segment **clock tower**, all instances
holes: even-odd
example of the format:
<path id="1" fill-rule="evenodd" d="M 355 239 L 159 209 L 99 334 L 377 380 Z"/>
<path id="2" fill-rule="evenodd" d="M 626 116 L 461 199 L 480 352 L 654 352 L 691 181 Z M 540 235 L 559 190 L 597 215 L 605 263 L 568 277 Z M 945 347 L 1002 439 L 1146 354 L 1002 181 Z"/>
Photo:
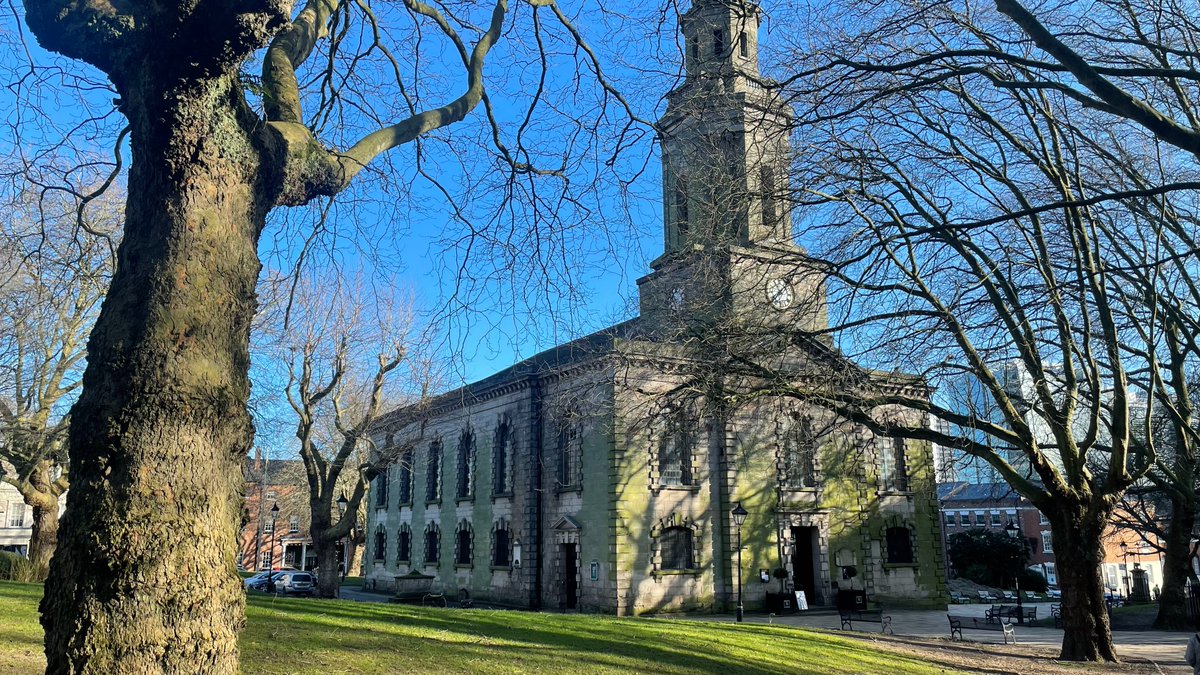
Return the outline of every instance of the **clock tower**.
<path id="1" fill-rule="evenodd" d="M 792 112 L 759 73 L 757 53 L 760 8 L 747 0 L 696 0 L 680 20 L 684 42 L 685 80 L 667 95 L 668 106 L 659 124 L 663 174 L 664 254 L 650 264 L 654 272 L 638 280 L 642 316 L 669 332 L 725 320 L 813 331 L 825 327 L 824 285 L 793 238 L 788 168 Z"/>

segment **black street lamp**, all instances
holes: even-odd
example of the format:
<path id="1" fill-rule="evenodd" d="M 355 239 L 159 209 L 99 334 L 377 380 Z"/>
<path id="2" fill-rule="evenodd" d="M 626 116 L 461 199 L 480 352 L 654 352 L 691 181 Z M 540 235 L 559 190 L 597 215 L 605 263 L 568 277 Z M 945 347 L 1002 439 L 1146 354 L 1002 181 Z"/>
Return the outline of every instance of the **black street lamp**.
<path id="1" fill-rule="evenodd" d="M 1128 563 L 1128 543 L 1122 540 L 1119 545 L 1123 561 L 1123 577 L 1125 588 L 1125 595 L 1127 603 L 1131 593 L 1130 577 Z"/>
<path id="2" fill-rule="evenodd" d="M 736 527 L 737 541 L 737 599 L 736 618 L 737 622 L 743 622 L 744 610 L 742 595 L 742 583 L 741 570 L 742 566 L 741 555 L 742 544 L 741 541 L 741 528 L 749 514 L 742 506 L 740 502 L 737 502 L 731 512 Z"/>
<path id="3" fill-rule="evenodd" d="M 269 566 L 267 587 L 269 593 L 276 593 L 276 587 L 274 571 L 275 565 L 275 558 L 274 554 L 275 550 L 276 532 L 276 520 L 280 509 L 276 502 L 270 510 L 271 516 L 271 541 L 269 550 L 271 562 Z"/>
<path id="4" fill-rule="evenodd" d="M 341 570 L 341 580 L 344 581 L 347 573 L 349 561 L 346 558 L 346 551 L 344 538 L 339 538 L 338 546 L 341 553 L 341 560 L 340 564 Z M 349 503 L 343 491 L 336 502 L 339 513 L 339 525 L 346 512 Z"/>
<path id="5" fill-rule="evenodd" d="M 1004 529 L 1005 533 L 1012 539 L 1019 541 L 1021 548 L 1021 554 L 1020 558 L 1022 566 L 1024 563 L 1024 558 L 1025 546 L 1020 529 L 1011 518 L 1009 522 Z M 1023 625 L 1023 607 L 1022 596 L 1019 581 L 1019 571 L 1014 577 L 1014 581 L 1016 593 L 1017 611 L 1017 618 L 1018 624 Z"/>

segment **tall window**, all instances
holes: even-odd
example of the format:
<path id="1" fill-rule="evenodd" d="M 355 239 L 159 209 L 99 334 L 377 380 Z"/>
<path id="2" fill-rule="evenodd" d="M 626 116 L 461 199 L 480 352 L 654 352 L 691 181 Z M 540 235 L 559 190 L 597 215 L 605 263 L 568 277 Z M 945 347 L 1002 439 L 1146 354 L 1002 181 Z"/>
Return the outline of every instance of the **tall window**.
<path id="1" fill-rule="evenodd" d="M 945 524 L 949 527 L 953 527 L 957 525 L 957 516 L 956 512 L 946 512 L 945 515 Z"/>
<path id="2" fill-rule="evenodd" d="M 557 480 L 560 487 L 577 487 L 580 483 L 580 448 L 578 427 L 572 420 L 573 416 L 569 414 L 559 422 L 556 453 L 558 460 Z"/>
<path id="3" fill-rule="evenodd" d="M 263 522 L 263 534 L 273 534 L 275 530 L 275 523 L 274 519 L 270 519 Z"/>
<path id="4" fill-rule="evenodd" d="M 1042 547 L 1043 553 L 1053 553 L 1053 549 L 1052 536 L 1050 531 L 1041 531 Z"/>
<path id="5" fill-rule="evenodd" d="M 748 44 L 748 39 L 747 35 L 745 31 L 740 33 L 739 46 L 740 56 L 743 58 L 747 58 L 749 55 Z"/>
<path id="6" fill-rule="evenodd" d="M 430 502 L 437 501 L 440 497 L 441 464 L 442 446 L 440 441 L 433 441 L 430 445 L 428 453 L 426 468 L 426 500 Z"/>
<path id="7" fill-rule="evenodd" d="M 299 532 L 299 523 L 300 519 L 298 515 L 292 515 L 289 520 L 289 533 L 294 534 Z"/>
<path id="8" fill-rule="evenodd" d="M 473 561 L 473 543 L 472 530 L 469 523 L 464 522 L 459 524 L 459 528 L 456 534 L 455 561 L 456 565 L 471 565 Z"/>
<path id="9" fill-rule="evenodd" d="M 690 528 L 680 526 L 664 528 L 659 536 L 661 567 L 667 570 L 683 570 L 695 568 L 693 533 Z"/>
<path id="10" fill-rule="evenodd" d="M 909 490 L 908 477 L 905 456 L 905 440 L 900 438 L 892 438 L 889 446 L 881 450 L 880 467 L 884 491 L 895 491 L 904 492 Z M 983 524 L 981 519 L 979 524 Z"/>
<path id="11" fill-rule="evenodd" d="M 723 30 L 716 29 L 712 31 L 714 55 L 719 56 L 725 52 L 725 36 Z"/>
<path id="12" fill-rule="evenodd" d="M 784 460 L 784 486 L 790 489 L 808 489 L 817 487 L 816 455 L 817 443 L 810 420 L 806 417 L 801 417 L 792 424 L 785 437 L 783 450 Z"/>
<path id="13" fill-rule="evenodd" d="M 460 436 L 457 453 L 457 483 L 456 498 L 461 499 L 470 499 L 473 495 L 473 478 L 475 462 L 475 450 L 474 435 L 469 429 L 465 429 Z"/>
<path id="14" fill-rule="evenodd" d="M 505 522 L 501 521 L 496 525 L 493 535 L 494 547 L 492 565 L 498 567 L 507 567 L 511 566 L 511 545 L 510 532 Z"/>
<path id="15" fill-rule="evenodd" d="M 273 562 L 273 556 L 271 551 L 263 551 L 261 554 L 260 569 L 271 569 Z"/>
<path id="16" fill-rule="evenodd" d="M 408 524 L 402 524 L 397 534 L 397 562 L 408 562 L 411 560 L 412 536 L 410 528 Z"/>
<path id="17" fill-rule="evenodd" d="M 1001 515 L 999 511 L 990 511 L 990 523 L 992 527 L 1001 527 L 1002 520 Z"/>
<path id="18" fill-rule="evenodd" d="M 901 526 L 887 527 L 886 534 L 887 562 L 902 564 L 915 562 L 911 530 L 907 527 Z"/>
<path id="19" fill-rule="evenodd" d="M 425 533 L 425 541 L 424 562 L 428 564 L 437 564 L 439 557 L 440 537 L 440 533 L 436 524 L 430 523 L 427 527 Z"/>
<path id="20" fill-rule="evenodd" d="M 388 501 L 388 475 L 387 468 L 374 479 L 374 488 L 376 495 L 376 509 L 386 509 Z"/>
<path id="21" fill-rule="evenodd" d="M 21 528 L 25 526 L 25 504 L 22 502 L 10 502 L 8 505 L 8 527 Z"/>
<path id="22" fill-rule="evenodd" d="M 779 220 L 779 212 L 777 196 L 777 180 L 774 168 L 768 165 L 762 165 L 760 169 L 760 184 L 762 196 L 762 221 L 764 226 L 771 228 L 777 225 Z"/>
<path id="23" fill-rule="evenodd" d="M 685 178 L 681 176 L 677 176 L 675 180 L 675 185 L 674 189 L 677 218 L 676 223 L 681 245 L 688 232 L 689 225 L 688 194 Z"/>
<path id="24" fill-rule="evenodd" d="M 512 488 L 511 480 L 512 460 L 511 424 L 506 420 L 502 420 L 498 425 L 494 435 L 493 450 L 493 494 L 506 494 L 511 492 Z"/>
<path id="25" fill-rule="evenodd" d="M 691 421 L 684 411 L 680 410 L 669 414 L 667 427 L 660 441 L 657 460 L 660 484 L 667 486 L 688 486 L 693 484 L 692 468 L 694 439 Z"/>
<path id="26" fill-rule="evenodd" d="M 413 467 L 415 459 L 415 449 L 411 447 L 404 449 L 400 456 L 399 486 L 399 504 L 412 504 L 413 480 L 414 476 Z"/>
<path id="27" fill-rule="evenodd" d="M 374 552 L 374 559 L 377 561 L 384 561 L 386 554 L 386 533 L 382 525 L 377 528 L 375 533 Z"/>

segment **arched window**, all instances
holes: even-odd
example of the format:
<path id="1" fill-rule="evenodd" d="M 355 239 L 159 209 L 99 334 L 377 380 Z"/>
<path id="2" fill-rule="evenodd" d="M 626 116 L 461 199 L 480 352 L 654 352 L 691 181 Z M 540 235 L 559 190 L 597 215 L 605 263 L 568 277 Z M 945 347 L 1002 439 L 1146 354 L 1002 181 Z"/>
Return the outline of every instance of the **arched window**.
<path id="1" fill-rule="evenodd" d="M 905 492 L 909 490 L 909 481 L 905 451 L 906 449 L 905 440 L 901 438 L 892 438 L 880 451 L 880 471 L 884 491 L 893 492 Z"/>
<path id="2" fill-rule="evenodd" d="M 502 520 L 496 523 L 493 533 L 493 548 L 492 565 L 496 567 L 510 567 L 512 562 L 511 557 L 512 550 L 511 533 L 508 527 L 507 521 Z"/>
<path id="3" fill-rule="evenodd" d="M 408 447 L 400 454 L 399 487 L 399 503 L 403 505 L 412 503 L 415 453 L 414 448 Z"/>
<path id="4" fill-rule="evenodd" d="M 784 487 L 790 489 L 808 489 L 817 487 L 817 476 L 816 459 L 817 443 L 811 422 L 807 417 L 800 417 L 794 421 L 784 437 L 783 449 L 783 479 Z"/>
<path id="5" fill-rule="evenodd" d="M 388 471 L 386 468 L 375 478 L 374 487 L 376 495 L 376 509 L 386 509 L 388 501 Z"/>
<path id="6" fill-rule="evenodd" d="M 661 568 L 665 570 L 684 570 L 696 568 L 694 552 L 693 533 L 692 529 L 682 526 L 664 528 L 659 535 L 658 539 L 660 551 Z"/>
<path id="7" fill-rule="evenodd" d="M 695 438 L 690 418 L 682 410 L 668 413 L 667 426 L 660 440 L 657 459 L 659 479 L 660 484 L 666 486 L 689 486 L 693 484 L 693 453 Z"/>
<path id="8" fill-rule="evenodd" d="M 440 490 L 442 445 L 440 441 L 435 440 L 430 444 L 428 454 L 426 468 L 426 500 L 429 502 L 439 501 L 441 494 Z"/>
<path id="9" fill-rule="evenodd" d="M 424 562 L 427 564 L 437 564 L 439 559 L 440 537 L 440 533 L 436 524 L 430 522 L 425 531 L 425 541 Z"/>
<path id="10" fill-rule="evenodd" d="M 557 481 L 560 488 L 575 488 L 581 484 L 580 459 L 580 447 L 579 430 L 573 414 L 568 413 L 559 421 L 556 447 L 557 461 Z"/>
<path id="11" fill-rule="evenodd" d="M 402 562 L 407 563 L 411 561 L 412 536 L 409 525 L 406 523 L 401 525 L 397 535 L 397 563 Z"/>
<path id="12" fill-rule="evenodd" d="M 381 524 L 375 532 L 374 553 L 374 559 L 377 561 L 385 561 L 386 555 L 386 532 L 383 526 Z"/>
<path id="13" fill-rule="evenodd" d="M 470 566 L 473 562 L 473 535 L 470 523 L 464 520 L 459 525 L 456 533 L 455 552 L 455 564 L 461 566 Z"/>
<path id="14" fill-rule="evenodd" d="M 885 532 L 886 544 L 886 562 L 896 564 L 910 564 L 915 562 L 914 549 L 912 538 L 912 531 L 907 526 L 893 526 L 887 528 Z"/>
<path id="15" fill-rule="evenodd" d="M 493 444 L 493 493 L 497 495 L 511 494 L 512 489 L 512 452 L 513 448 L 511 424 L 507 418 L 500 421 L 495 432 Z"/>
<path id="16" fill-rule="evenodd" d="M 474 486 L 475 448 L 474 435 L 470 429 L 464 429 L 460 436 L 457 453 L 457 483 L 456 498 L 460 500 L 472 498 L 474 492 Z"/>

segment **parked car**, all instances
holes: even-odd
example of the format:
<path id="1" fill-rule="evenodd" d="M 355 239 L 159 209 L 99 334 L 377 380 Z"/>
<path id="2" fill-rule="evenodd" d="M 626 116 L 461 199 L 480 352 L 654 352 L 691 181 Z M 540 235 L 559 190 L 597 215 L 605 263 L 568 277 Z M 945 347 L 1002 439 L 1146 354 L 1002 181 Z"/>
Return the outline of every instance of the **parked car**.
<path id="1" fill-rule="evenodd" d="M 247 590 L 254 590 L 265 591 L 269 582 L 269 577 L 274 576 L 277 583 L 284 572 L 278 571 L 270 572 L 264 571 L 244 579 L 244 585 Z"/>
<path id="2" fill-rule="evenodd" d="M 277 593 L 304 595 L 313 595 L 315 592 L 315 586 L 316 580 L 313 574 L 306 572 L 285 572 L 276 577 L 276 589 Z"/>
<path id="3" fill-rule="evenodd" d="M 1047 590 L 1047 595 L 1051 598 L 1057 600 L 1061 600 L 1061 590 L 1057 588 L 1051 588 Z"/>

